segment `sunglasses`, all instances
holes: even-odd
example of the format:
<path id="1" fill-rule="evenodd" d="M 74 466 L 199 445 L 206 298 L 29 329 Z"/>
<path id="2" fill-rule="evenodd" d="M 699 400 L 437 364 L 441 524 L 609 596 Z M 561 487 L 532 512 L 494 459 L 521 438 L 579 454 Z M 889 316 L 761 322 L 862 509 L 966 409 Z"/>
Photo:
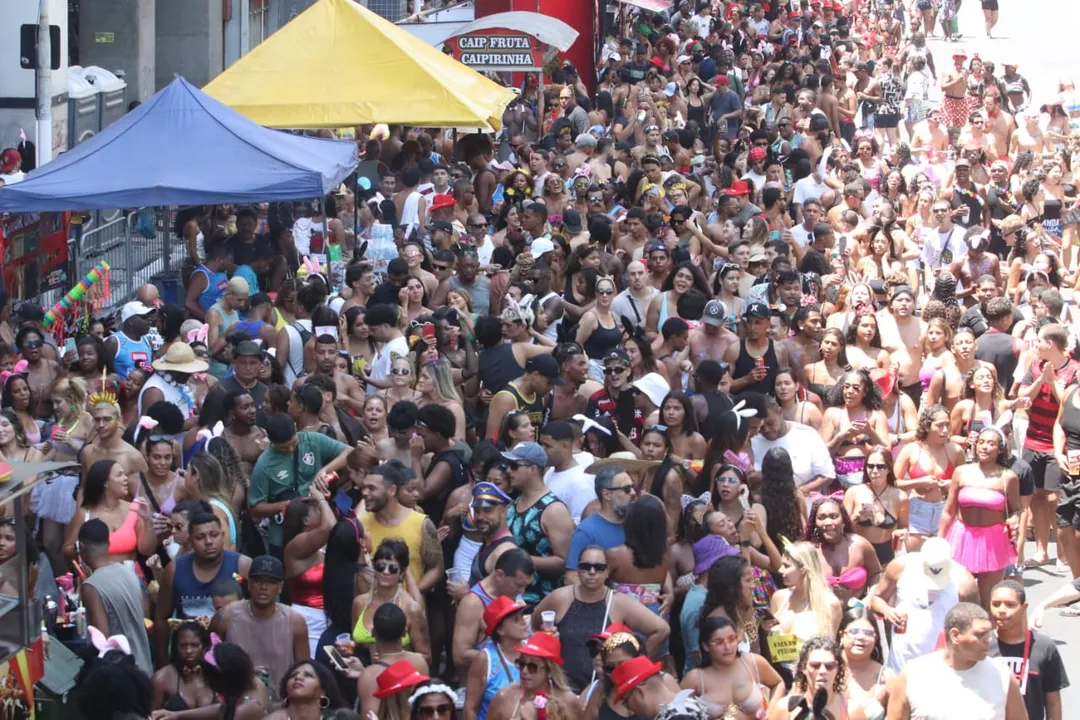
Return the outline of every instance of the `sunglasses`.
<path id="1" fill-rule="evenodd" d="M 435 706 L 422 706 L 417 708 L 417 712 L 420 717 L 427 717 L 429 718 L 438 716 L 443 717 L 447 717 L 451 716 L 454 710 L 454 705 L 449 703 L 442 703 Z"/>
<path id="2" fill-rule="evenodd" d="M 837 661 L 812 661 L 807 663 L 807 667 L 812 670 L 818 670 L 823 668 L 829 672 L 836 670 L 838 665 Z"/>
<path id="3" fill-rule="evenodd" d="M 607 289 L 602 290 L 598 289 L 595 294 L 606 296 L 613 295 L 615 290 Z"/>
<path id="4" fill-rule="evenodd" d="M 411 374 L 411 368 L 392 368 L 391 371 L 392 375 L 396 375 L 407 376 Z"/>
<path id="5" fill-rule="evenodd" d="M 26 349 L 36 349 L 42 347 L 44 341 L 40 340 L 29 340 L 23 343 L 22 347 Z"/>
<path id="6" fill-rule="evenodd" d="M 889 467 L 885 464 L 875 463 L 868 463 L 864 466 L 869 470 L 874 470 L 887 471 Z"/>
<path id="7" fill-rule="evenodd" d="M 608 563 L 593 563 L 582 562 L 578 563 L 579 572 L 590 573 L 602 573 L 606 571 L 608 567 Z M 626 486 L 629 487 L 633 486 Z"/>
<path id="8" fill-rule="evenodd" d="M 633 483 L 627 485 L 609 488 L 610 492 L 621 492 L 629 494 L 634 494 L 635 490 Z"/>
<path id="9" fill-rule="evenodd" d="M 433 268 L 437 271 L 447 271 L 452 269 L 452 266 L 449 265 L 433 263 Z"/>
<path id="10" fill-rule="evenodd" d="M 400 573 L 401 569 L 399 564 L 380 561 L 376 561 L 373 565 L 374 570 L 379 573 L 392 575 Z"/>
<path id="11" fill-rule="evenodd" d="M 872 639 L 876 637 L 876 632 L 871 629 L 850 628 L 845 632 L 852 637 L 864 637 Z"/>
<path id="12" fill-rule="evenodd" d="M 526 660 L 522 658 L 518 658 L 515 662 L 515 664 L 520 671 L 527 671 L 531 674 L 537 674 L 541 668 L 541 663 L 531 660 Z"/>
<path id="13" fill-rule="evenodd" d="M 602 196 L 588 196 L 588 202 L 595 203 L 602 203 L 604 200 Z"/>
<path id="14" fill-rule="evenodd" d="M 614 367 L 605 367 L 603 371 L 604 375 L 617 374 L 627 371 L 628 369 L 627 367 L 618 366 Z"/>
<path id="15" fill-rule="evenodd" d="M 488 223 L 484 222 L 485 223 L 470 223 L 469 225 L 470 227 L 478 229 L 482 228 L 486 228 L 488 227 Z"/>
<path id="16" fill-rule="evenodd" d="M 742 482 L 738 477 L 726 476 L 720 476 L 715 479 L 716 485 L 729 485 L 733 486 L 738 485 Z"/>

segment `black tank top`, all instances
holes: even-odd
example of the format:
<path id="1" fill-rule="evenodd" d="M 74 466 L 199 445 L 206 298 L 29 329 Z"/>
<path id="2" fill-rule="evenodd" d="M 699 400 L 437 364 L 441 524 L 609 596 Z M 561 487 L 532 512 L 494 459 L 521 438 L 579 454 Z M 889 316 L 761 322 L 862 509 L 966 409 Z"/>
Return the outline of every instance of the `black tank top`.
<path id="1" fill-rule="evenodd" d="M 482 580 L 487 574 L 485 570 L 485 566 L 488 559 L 495 549 L 506 543 L 515 544 L 513 535 L 508 531 L 506 534 L 488 544 L 482 545 L 475 557 L 471 569 L 470 578 L 469 582 L 470 586 L 474 586 Z"/>
<path id="2" fill-rule="evenodd" d="M 505 388 L 508 383 L 524 375 L 524 370 L 514 357 L 511 344 L 503 343 L 498 346 L 480 351 L 478 358 L 478 370 L 481 381 L 481 386 L 491 392 L 496 393 Z"/>
<path id="3" fill-rule="evenodd" d="M 707 416 L 704 422 L 700 426 L 700 431 L 704 437 L 709 438 L 713 437 L 717 431 L 719 419 L 722 414 L 733 407 L 733 403 L 730 397 L 725 393 L 718 391 L 706 391 L 701 394 L 705 401 L 707 406 Z"/>
<path id="4" fill-rule="evenodd" d="M 768 395 L 772 387 L 775 376 L 779 369 L 773 342 L 770 338 L 766 351 L 763 356 L 768 376 L 761 381 L 749 383 L 742 388 L 742 392 L 756 392 Z M 742 339 L 740 343 L 740 351 L 733 370 L 732 377 L 736 379 L 747 376 L 757 365 L 757 359 L 749 354 L 746 348 L 746 340 Z"/>
<path id="5" fill-rule="evenodd" d="M 501 392 L 509 393 L 515 400 L 515 409 L 524 411 L 528 414 L 535 433 L 543 426 L 544 420 L 544 398 L 538 394 L 534 395 L 534 399 L 530 401 L 523 397 L 518 389 L 513 383 L 508 383 Z"/>
<path id="6" fill-rule="evenodd" d="M 557 624 L 559 636 L 564 639 L 562 647 L 562 656 L 565 663 L 564 670 L 571 685 L 577 692 L 589 686 L 593 674 L 593 662 L 586 643 L 588 638 L 602 631 L 605 627 L 611 590 L 607 591 L 601 600 L 590 602 L 579 601 L 575 590 L 573 601 Z"/>
<path id="7" fill-rule="evenodd" d="M 1066 396 L 1062 404 L 1062 415 L 1061 426 L 1065 433 L 1067 451 L 1075 451 L 1080 450 L 1080 409 L 1075 408 L 1075 397 L 1078 389 L 1073 388 Z"/>
<path id="8" fill-rule="evenodd" d="M 583 348 L 590 359 L 603 359 L 608 352 L 617 348 L 622 341 L 624 331 L 617 325 L 612 328 L 607 328 L 601 325 L 598 318 L 598 325 L 583 344 Z"/>

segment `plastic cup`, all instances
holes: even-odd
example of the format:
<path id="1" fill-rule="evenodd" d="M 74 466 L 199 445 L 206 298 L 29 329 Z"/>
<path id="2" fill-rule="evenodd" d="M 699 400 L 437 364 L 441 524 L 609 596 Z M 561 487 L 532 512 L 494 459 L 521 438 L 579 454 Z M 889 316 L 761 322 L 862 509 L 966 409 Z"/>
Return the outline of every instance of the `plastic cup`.
<path id="1" fill-rule="evenodd" d="M 342 656 L 351 656 L 353 652 L 353 641 L 351 637 L 348 633 L 343 633 L 336 636 L 334 646 Z"/>
<path id="2" fill-rule="evenodd" d="M 556 611 L 543 611 L 541 614 L 542 626 L 544 630 L 550 631 L 555 629 Z"/>
<path id="3" fill-rule="evenodd" d="M 457 584 L 459 585 L 468 583 L 469 575 L 469 571 L 463 568 L 455 568 L 450 569 L 448 572 L 448 581 L 452 584 Z"/>

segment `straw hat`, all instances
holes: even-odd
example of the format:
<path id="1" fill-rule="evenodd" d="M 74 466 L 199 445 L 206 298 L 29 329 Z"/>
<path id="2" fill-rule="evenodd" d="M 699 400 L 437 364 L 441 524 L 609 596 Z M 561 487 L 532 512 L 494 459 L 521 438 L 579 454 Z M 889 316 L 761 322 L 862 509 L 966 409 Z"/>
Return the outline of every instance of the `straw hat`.
<path id="1" fill-rule="evenodd" d="M 175 342 L 168 349 L 164 357 L 153 361 L 152 366 L 156 371 L 167 372 L 194 373 L 205 372 L 209 367 L 207 361 L 196 358 L 193 349 L 185 343 Z"/>
<path id="2" fill-rule="evenodd" d="M 647 470 L 655 468 L 662 464 L 661 461 L 648 461 L 637 458 L 632 452 L 624 451 L 611 453 L 609 457 L 597 460 L 585 469 L 586 474 L 592 474 L 601 469 L 607 467 L 617 467 L 628 472 L 636 472 L 642 470 Z"/>

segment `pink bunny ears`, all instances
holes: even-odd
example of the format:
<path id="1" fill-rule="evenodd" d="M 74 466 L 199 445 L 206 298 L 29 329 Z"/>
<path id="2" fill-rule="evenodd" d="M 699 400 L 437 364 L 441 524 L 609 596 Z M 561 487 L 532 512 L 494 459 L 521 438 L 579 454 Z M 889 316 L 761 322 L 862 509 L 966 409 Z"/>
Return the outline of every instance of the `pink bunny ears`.
<path id="1" fill-rule="evenodd" d="M 189 331 L 187 337 L 187 341 L 189 344 L 197 342 L 204 344 L 206 344 L 208 337 L 208 332 L 209 328 L 208 324 L 204 323 L 199 328 Z"/>
<path id="2" fill-rule="evenodd" d="M 122 635 L 114 635 L 107 638 L 104 635 L 99 629 L 93 626 L 89 626 L 88 631 L 92 645 L 99 651 L 98 656 L 100 658 L 112 651 L 119 651 L 126 655 L 131 655 L 131 648 L 128 639 Z"/>
<path id="3" fill-rule="evenodd" d="M 16 363 L 11 371 L 6 371 L 0 372 L 0 385 L 6 384 L 7 380 L 14 375 L 21 375 L 25 374 L 28 368 L 28 362 L 24 359 Z"/>

